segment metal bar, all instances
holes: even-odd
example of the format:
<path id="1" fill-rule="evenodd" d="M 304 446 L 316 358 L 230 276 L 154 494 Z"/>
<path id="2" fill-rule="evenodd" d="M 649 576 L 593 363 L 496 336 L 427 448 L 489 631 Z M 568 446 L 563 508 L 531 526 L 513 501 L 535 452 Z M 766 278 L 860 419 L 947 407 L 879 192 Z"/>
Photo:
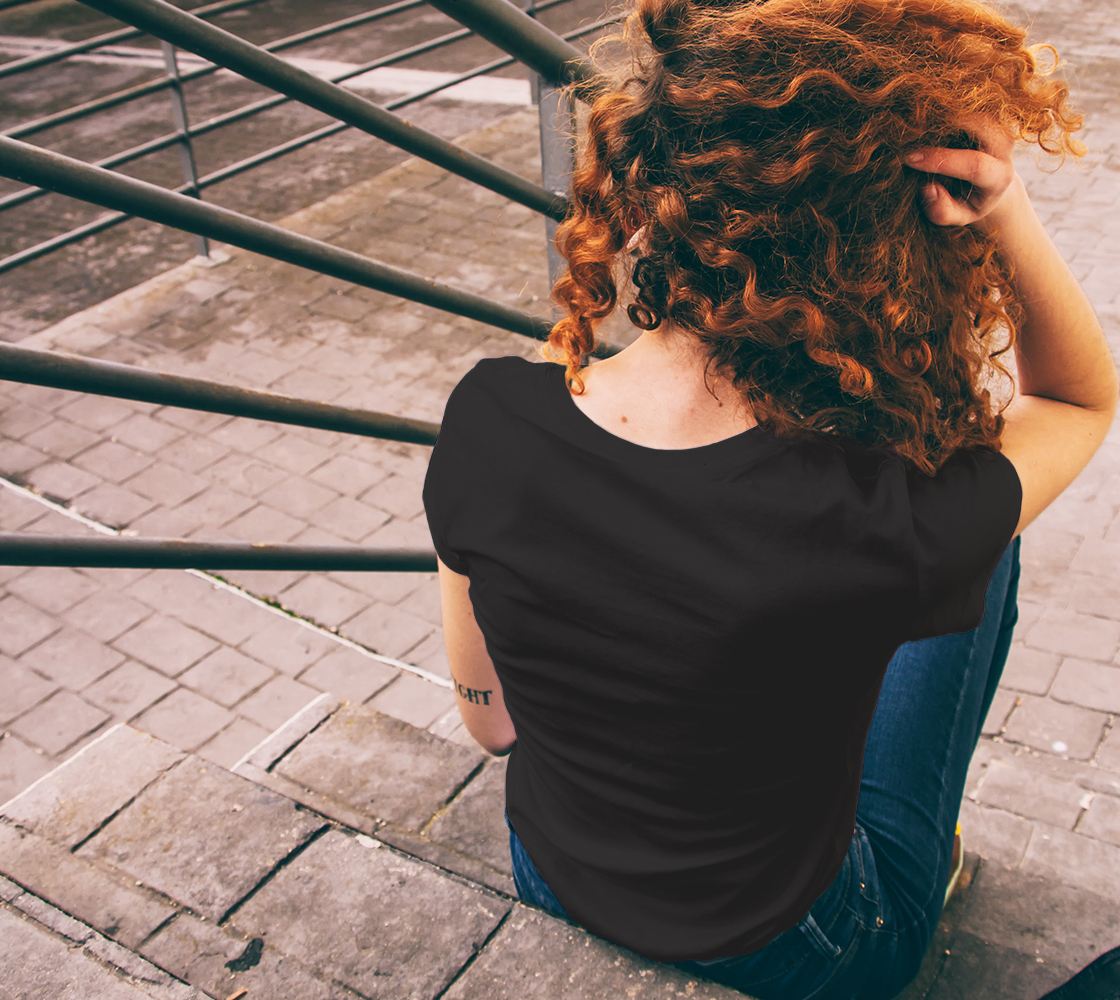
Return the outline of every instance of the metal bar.
<path id="1" fill-rule="evenodd" d="M 393 294 L 534 338 L 547 338 L 552 322 L 389 265 L 209 203 L 199 201 L 154 185 L 14 140 L 0 137 L 0 174 L 26 183 L 30 181 L 64 194 L 215 239 L 367 287 Z"/>
<path id="2" fill-rule="evenodd" d="M 332 82 L 339 82 L 383 66 L 394 64 L 468 37 L 472 34 L 467 28 L 456 31 L 360 65 L 328 78 Z M 189 128 L 189 135 L 193 138 L 289 102 L 293 99 L 284 95 L 276 95 L 214 117 Z M 177 134 L 171 133 L 94 162 L 94 166 L 112 168 L 173 145 L 179 140 Z M 16 207 L 49 193 L 44 188 L 31 187 L 0 198 L 0 210 Z M 186 82 L 215 71 L 220 67 L 212 67 L 181 74 L 180 81 Z M 29 130 L 22 126 L 1 134 L 14 138 L 27 134 Z M 168 87 L 167 80 L 162 80 L 147 86 L 147 93 Z M 414 5 L 427 0 L 406 0 L 403 4 L 392 5 L 398 8 Z M 511 57 L 501 61 L 502 66 L 514 61 Z M 93 111 L 88 110 L 73 117 L 81 117 Z M 487 72 L 497 64 L 488 64 Z"/>
<path id="3" fill-rule="evenodd" d="M 37 133 L 157 92 L 170 86 L 166 78 L 138 85 L 21 124 L 0 133 L 13 138 L 24 138 Z M 334 83 L 383 65 L 388 65 L 472 35 L 469 29 L 461 29 L 431 41 L 415 45 L 329 78 Z M 276 52 L 307 41 L 308 31 L 279 39 L 261 46 L 264 51 Z M 411 8 L 427 0 L 404 0 L 371 13 L 366 20 L 374 20 L 373 14 L 383 17 Z M 190 82 L 217 72 L 222 66 L 211 64 L 181 74 L 181 83 Z M 276 103 L 284 103 L 292 98 L 282 97 Z M 340 31 L 342 22 L 334 22 L 335 29 Z"/>
<path id="4" fill-rule="evenodd" d="M 179 10 L 164 0 L 83 0 L 87 5 L 131 23 L 159 37 L 328 114 L 545 215 L 560 219 L 566 214 L 567 203 L 541 187 L 406 122 L 356 94 L 298 68 L 236 36 Z"/>
<path id="5" fill-rule="evenodd" d="M 180 78 L 175 48 L 170 43 L 160 42 L 168 77 L 171 83 L 170 91 L 172 119 L 179 140 L 178 144 L 186 194 L 201 199 L 197 170 L 190 133 L 186 105 Z M 201 256 L 209 257 L 209 245 L 206 237 L 195 234 L 196 253 Z"/>
<path id="6" fill-rule="evenodd" d="M 37 535 L 3 532 L 0 536 L 0 565 L 227 570 L 272 570 L 434 572 L 438 569 L 434 551 L 405 548 L 380 549 L 367 547 L 302 545 L 283 543 L 213 542 L 174 539 Z"/>
<path id="7" fill-rule="evenodd" d="M 34 0 L 0 0 L 0 11 L 6 10 L 12 8 L 25 5 L 36 1 Z"/>
<path id="8" fill-rule="evenodd" d="M 429 0 L 432 6 L 458 21 L 498 47 L 514 56 L 552 82 L 560 85 L 575 84 L 577 97 L 590 101 L 608 82 L 584 54 L 508 0 Z"/>
<path id="9" fill-rule="evenodd" d="M 411 443 L 433 445 L 440 427 L 434 423 L 237 387 L 207 380 L 157 372 L 134 366 L 25 348 L 0 342 L 0 375 L 6 380 L 262 420 Z"/>
<path id="10" fill-rule="evenodd" d="M 138 28 L 130 27 L 92 37 L 48 53 L 13 61 L 0 66 L 0 78 L 2 78 L 55 62 L 90 50 L 141 36 L 146 33 Z M 221 2 L 193 9 L 190 14 L 197 17 L 205 17 L 214 16 L 227 11 L 256 4 L 263 0 L 223 0 Z"/>
<path id="11" fill-rule="evenodd" d="M 571 186 L 571 179 L 575 161 L 575 111 L 573 98 L 565 91 L 548 82 L 542 76 L 539 87 L 539 126 L 542 161 L 542 183 L 548 189 L 566 196 Z M 555 236 L 558 223 L 552 219 L 545 219 L 546 249 L 549 273 L 550 287 L 555 285 L 566 265 L 555 245 Z"/>

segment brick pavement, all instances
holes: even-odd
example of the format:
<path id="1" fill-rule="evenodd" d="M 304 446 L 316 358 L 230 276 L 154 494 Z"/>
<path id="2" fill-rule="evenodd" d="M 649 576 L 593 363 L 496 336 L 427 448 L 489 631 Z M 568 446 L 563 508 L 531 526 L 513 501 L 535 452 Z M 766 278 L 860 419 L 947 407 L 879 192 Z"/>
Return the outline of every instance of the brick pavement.
<path id="1" fill-rule="evenodd" d="M 0 568 L 5 737 L 0 745 L 0 800 L 28 783 L 119 720 L 228 767 L 323 690 L 364 701 L 405 721 L 462 739 L 448 688 L 386 661 L 399 660 L 446 679 L 435 578 L 427 574 L 228 573 L 229 582 L 323 627 L 315 631 L 187 572 Z M 429 545 L 419 497 L 427 449 L 6 383 L 0 396 L 0 472 L 103 524 L 144 535 L 395 545 Z M 1021 872 L 1120 897 L 1120 501 L 1120 432 L 1116 428 L 1078 482 L 1025 533 L 1020 619 L 1010 660 L 970 774 L 962 816 L 968 848 Z M 234 250 L 210 265 L 193 262 L 21 342 L 437 421 L 450 388 L 479 357 L 516 353 L 534 358 L 536 346 L 493 329 Z M 291 217 L 292 228 L 536 310 L 546 294 L 542 222 L 526 211 L 411 161 Z M 1076 18 L 1037 5 L 1022 8 L 1073 63 L 1081 104 L 1090 114 L 1089 163 L 1046 176 L 1021 166 L 1040 212 L 1094 302 L 1116 352 L 1120 347 L 1120 232 L 1118 68 L 1117 54 L 1097 44 L 1113 17 L 1100 0 L 1079 0 Z M 463 143 L 529 176 L 538 168 L 533 114 L 519 111 Z M 82 526 L 26 497 L 0 489 L 0 529 L 73 533 Z M 341 643 L 330 630 L 386 659 Z"/>

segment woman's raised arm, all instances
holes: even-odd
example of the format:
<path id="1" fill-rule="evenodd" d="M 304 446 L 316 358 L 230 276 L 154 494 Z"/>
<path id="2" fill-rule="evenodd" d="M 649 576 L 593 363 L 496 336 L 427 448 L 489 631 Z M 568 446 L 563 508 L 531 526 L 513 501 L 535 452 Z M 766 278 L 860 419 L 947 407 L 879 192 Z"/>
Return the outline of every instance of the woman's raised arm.
<path id="1" fill-rule="evenodd" d="M 933 176 L 923 190 L 923 207 L 929 220 L 940 225 L 977 225 L 993 233 L 1024 311 L 1014 350 L 1018 369 L 1018 394 L 1006 411 L 1000 450 L 1013 463 L 1022 484 L 1023 498 L 1018 534 L 1071 484 L 1103 441 L 1116 412 L 1118 396 L 1117 370 L 1106 339 L 1089 301 L 1043 227 L 1011 162 L 1011 138 L 992 126 L 978 130 L 982 150 L 927 149 L 907 159 L 909 165 Z M 955 177 L 971 185 L 967 199 L 954 199 L 935 176 Z"/>

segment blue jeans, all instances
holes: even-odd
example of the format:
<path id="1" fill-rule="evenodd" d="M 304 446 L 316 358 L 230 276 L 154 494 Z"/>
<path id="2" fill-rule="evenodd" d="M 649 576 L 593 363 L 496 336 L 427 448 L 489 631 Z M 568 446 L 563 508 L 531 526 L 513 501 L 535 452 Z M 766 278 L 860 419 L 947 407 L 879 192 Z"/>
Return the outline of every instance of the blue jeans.
<path id="1" fill-rule="evenodd" d="M 868 737 L 854 835 L 838 876 L 797 925 L 778 935 L 762 949 L 743 956 L 675 963 L 682 970 L 744 991 L 762 1000 L 888 1000 L 901 992 L 917 973 L 939 920 L 948 879 L 955 828 L 969 764 L 1006 661 L 1016 620 L 1020 541 L 1016 539 L 1008 548 L 989 581 L 982 624 L 976 630 L 901 645 L 888 667 Z M 514 879 L 520 899 L 562 918 L 567 915 L 510 827 Z"/>

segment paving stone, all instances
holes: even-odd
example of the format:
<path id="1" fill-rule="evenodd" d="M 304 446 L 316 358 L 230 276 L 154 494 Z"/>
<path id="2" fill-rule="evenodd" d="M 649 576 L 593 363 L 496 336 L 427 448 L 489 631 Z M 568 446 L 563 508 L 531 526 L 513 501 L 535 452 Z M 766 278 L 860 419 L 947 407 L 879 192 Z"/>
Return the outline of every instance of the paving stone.
<path id="1" fill-rule="evenodd" d="M 7 437 L 18 440 L 29 434 L 35 430 L 48 424 L 52 421 L 51 415 L 36 407 L 19 403 L 6 408 L 0 416 L 0 431 Z"/>
<path id="2" fill-rule="evenodd" d="M 299 676 L 300 681 L 322 691 L 327 691 L 343 699 L 359 703 L 365 701 L 398 677 L 398 671 L 394 668 L 346 647 L 336 647 Z"/>
<path id="3" fill-rule="evenodd" d="M 59 629 L 59 625 L 56 620 L 14 596 L 9 595 L 0 599 L 0 618 L 4 623 L 4 628 L 0 630 L 0 651 L 14 658 Z"/>
<path id="4" fill-rule="evenodd" d="M 329 627 L 336 627 L 346 620 L 355 616 L 373 603 L 371 598 L 333 581 L 321 574 L 316 573 L 307 576 L 283 593 L 280 598 L 285 606 L 292 609 L 302 616 Z"/>
<path id="5" fill-rule="evenodd" d="M 42 515 L 43 506 L 8 489 L 0 489 L 0 530 L 11 531 L 19 530 L 29 523 Z"/>
<path id="6" fill-rule="evenodd" d="M 126 419 L 136 412 L 136 408 L 145 404 L 108 397 L 82 394 L 56 410 L 57 415 L 71 422 L 93 431 L 102 431 Z"/>
<path id="7" fill-rule="evenodd" d="M 173 748 L 129 727 L 118 726 L 53 770 L 50 775 L 3 806 L 3 815 L 21 826 L 68 848 L 80 843 L 161 774 L 182 759 L 183 755 Z"/>
<path id="8" fill-rule="evenodd" d="M 62 462 L 56 461 L 37 466 L 26 475 L 26 482 L 39 492 L 47 496 L 67 501 L 81 495 L 97 486 L 102 481 L 95 475 Z"/>
<path id="9" fill-rule="evenodd" d="M 1111 899 L 1120 898 L 1120 848 L 1102 841 L 1043 824 L 1037 824 L 1021 865 L 1024 872 L 1064 882 Z"/>
<path id="10" fill-rule="evenodd" d="M 175 912 L 173 907 L 115 878 L 61 847 L 33 834 L 0 823 L 0 871 L 51 903 L 128 947 L 134 948 Z"/>
<path id="11" fill-rule="evenodd" d="M 282 542 L 289 541 L 306 527 L 303 522 L 259 503 L 254 508 L 225 525 L 222 531 L 231 539 L 255 542 Z"/>
<path id="12" fill-rule="evenodd" d="M 384 655 L 399 659 L 434 631 L 434 627 L 430 622 L 394 607 L 377 603 L 353 618 L 345 622 L 341 630 L 346 636 Z"/>
<path id="13" fill-rule="evenodd" d="M 191 751 L 208 741 L 234 720 L 233 713 L 212 701 L 182 687 L 178 687 L 165 698 L 146 711 L 135 720 L 135 726 L 157 738 L 183 750 Z"/>
<path id="14" fill-rule="evenodd" d="M 6 944 L 0 951 L 0 980 L 13 986 L 8 996 L 15 1000 L 41 1000 L 48 997 L 69 998 L 80 997 L 84 1000 L 151 1000 L 152 993 L 142 991 L 78 950 L 71 950 L 69 943 L 4 909 L 0 909 L 0 933 Z"/>
<path id="15" fill-rule="evenodd" d="M 170 507 L 178 506 L 207 489 L 210 485 L 209 480 L 162 462 L 157 462 L 128 480 L 128 488 L 142 496 Z"/>
<path id="16" fill-rule="evenodd" d="M 982 727 L 982 735 L 989 736 L 1002 733 L 1011 712 L 1020 702 L 1016 692 L 1000 688 L 995 693 L 987 715 Z"/>
<path id="17" fill-rule="evenodd" d="M 1026 637 L 1028 644 L 1033 647 L 1067 656 L 1106 661 L 1111 659 L 1120 644 L 1120 622 L 1102 619 L 1072 611 L 1050 608 L 1045 611 Z"/>
<path id="18" fill-rule="evenodd" d="M 81 494 L 73 506 L 88 517 L 112 527 L 124 528 L 153 506 L 152 501 L 137 494 L 126 488 L 109 483 L 105 483 Z"/>
<path id="19" fill-rule="evenodd" d="M 8 583 L 5 589 L 42 610 L 52 614 L 58 614 L 97 591 L 99 587 L 92 580 L 71 569 L 60 567 L 36 567 Z"/>
<path id="20" fill-rule="evenodd" d="M 225 457 L 207 470 L 208 477 L 215 480 L 234 492 L 250 497 L 254 497 L 287 478 L 287 473 L 272 465 L 254 459 L 245 454 L 234 453 Z"/>
<path id="21" fill-rule="evenodd" d="M 180 683 L 228 708 L 273 677 L 273 671 L 257 661 L 223 645 L 178 678 Z"/>
<path id="22" fill-rule="evenodd" d="M 455 706 L 455 697 L 453 692 L 424 679 L 402 672 L 397 681 L 377 695 L 371 702 L 371 706 L 377 710 L 421 729 L 426 729 Z"/>
<path id="23" fill-rule="evenodd" d="M 347 455 L 335 455 L 329 461 L 310 472 L 310 478 L 344 495 L 355 497 L 385 478 L 385 472 L 374 465 Z"/>
<path id="24" fill-rule="evenodd" d="M 962 839 L 966 850 L 975 852 L 984 858 L 1006 865 L 1017 866 L 1022 859 L 1033 831 L 1033 825 L 1026 820 L 999 809 L 980 806 L 969 798 L 964 798 L 958 818 L 962 829 Z"/>
<path id="25" fill-rule="evenodd" d="M 6 802 L 51 770 L 54 762 L 41 752 L 37 751 L 10 732 L 0 733 L 0 802 Z"/>
<path id="26" fill-rule="evenodd" d="M 340 831 L 329 831 L 282 869 L 234 915 L 233 922 L 248 933 L 260 935 L 272 945 L 375 1000 L 437 996 L 482 945 L 512 904 L 472 889 L 386 848 L 372 849 Z"/>
<path id="27" fill-rule="evenodd" d="M 273 508 L 302 520 L 338 496 L 335 491 L 311 482 L 304 478 L 292 476 L 270 488 L 261 494 L 261 501 Z"/>
<path id="28" fill-rule="evenodd" d="M 1084 613 L 1102 617 L 1116 617 L 1120 608 L 1120 579 L 1115 579 L 1102 575 L 1095 575 L 1091 578 L 1075 580 L 1070 599 L 1070 605 Z"/>
<path id="29" fill-rule="evenodd" d="M 182 914 L 141 948 L 142 953 L 151 961 L 214 997 L 221 998 L 233 996 L 241 989 L 247 990 L 246 997 L 275 998 L 281 1000 L 353 1000 L 354 994 L 342 987 L 316 978 L 296 960 L 262 944 L 263 938 L 248 939 L 187 914 Z"/>
<path id="30" fill-rule="evenodd" d="M 156 668 L 168 676 L 175 677 L 213 650 L 217 648 L 218 644 L 195 630 L 162 615 L 155 615 L 115 639 L 114 647 Z"/>
<path id="31" fill-rule="evenodd" d="M 197 755 L 230 770 L 248 752 L 268 737 L 268 731 L 245 719 L 235 718 L 233 722 L 199 749 Z"/>
<path id="32" fill-rule="evenodd" d="M 1099 749 L 1096 759 L 1101 767 L 1120 773 L 1120 728 L 1114 724 L 1110 729 Z"/>
<path id="33" fill-rule="evenodd" d="M 25 437 L 23 443 L 58 459 L 69 460 L 99 442 L 98 435 L 65 420 L 55 419 Z"/>
<path id="34" fill-rule="evenodd" d="M 186 436 L 159 451 L 160 458 L 171 465 L 189 472 L 197 473 L 229 454 L 229 448 L 206 438 L 190 436 Z"/>
<path id="35" fill-rule="evenodd" d="M 971 889 L 972 899 L 963 917 L 961 928 L 985 941 L 1010 948 L 1032 957 L 1041 957 L 1045 963 L 1061 965 L 1077 970 L 1116 945 L 1120 937 L 1120 904 L 1098 894 L 995 865 L 983 865 Z"/>
<path id="36" fill-rule="evenodd" d="M 0 725 L 5 724 L 42 701 L 57 689 L 57 685 L 5 657 L 0 656 L 0 689 L 5 693 L 0 705 Z"/>
<path id="37" fill-rule="evenodd" d="M 82 692 L 83 698 L 118 719 L 128 721 L 176 688 L 176 683 L 161 674 L 134 661 L 128 660 Z"/>
<path id="38" fill-rule="evenodd" d="M 1013 711 L 1005 731 L 1005 738 L 1046 752 L 1066 754 L 1074 759 L 1087 760 L 1091 758 L 1100 742 L 1107 716 L 1101 713 L 1023 694 L 1020 700 L 1022 704 Z"/>
<path id="39" fill-rule="evenodd" d="M 423 513 L 423 503 L 415 481 L 408 477 L 394 475 L 377 484 L 361 496 L 361 501 L 400 517 L 411 518 Z"/>
<path id="40" fill-rule="evenodd" d="M 1086 814 L 1077 828 L 1078 833 L 1116 845 L 1120 846 L 1120 799 L 1110 795 L 1098 794 L 1092 797 Z"/>
<path id="41" fill-rule="evenodd" d="M 94 732 L 110 718 L 107 714 L 91 705 L 70 691 L 61 690 L 17 719 L 11 726 L 13 732 L 52 755 L 60 754 L 83 737 Z"/>
<path id="42" fill-rule="evenodd" d="M 123 655 L 82 632 L 68 628 L 63 628 L 21 657 L 20 662 L 72 690 L 79 691 L 106 674 L 125 659 Z"/>
<path id="43" fill-rule="evenodd" d="M 79 856 L 97 858 L 216 921 L 255 887 L 275 865 L 322 827 L 322 821 L 295 809 L 290 801 L 193 756 L 155 782 L 80 849 Z"/>
<path id="44" fill-rule="evenodd" d="M 255 505 L 252 499 L 221 486 L 210 486 L 203 492 L 175 508 L 174 513 L 185 523 L 191 523 L 210 528 L 223 525 L 249 510 Z"/>
<path id="45" fill-rule="evenodd" d="M 425 832 L 429 838 L 484 861 L 496 869 L 511 875 L 512 869 L 509 848 L 509 832 L 504 820 L 506 759 L 489 761 L 478 775 L 471 780 L 446 810 L 440 813 Z"/>
<path id="46" fill-rule="evenodd" d="M 150 615 L 150 609 L 123 594 L 107 590 L 99 590 L 61 615 L 70 624 L 104 642 L 109 642 Z"/>
<path id="47" fill-rule="evenodd" d="M 1075 970 L 1065 965 L 1040 962 L 1033 956 L 1026 955 L 1015 949 L 988 943 L 972 934 L 962 933 L 957 935 L 937 981 L 928 994 L 928 1000 L 959 1000 L 965 996 L 970 1000 L 1009 1000 L 1022 997 L 1037 997 L 1067 981 Z"/>
<path id="48" fill-rule="evenodd" d="M 974 798 L 980 803 L 1071 830 L 1081 813 L 1080 803 L 1085 794 L 1078 786 L 1015 767 L 1003 761 L 992 760 Z"/>
<path id="49" fill-rule="evenodd" d="M 273 668 L 289 675 L 297 675 L 314 663 L 329 651 L 339 648 L 337 642 L 330 637 L 277 617 L 270 627 L 257 633 L 240 646 L 241 650 Z"/>
<path id="50" fill-rule="evenodd" d="M 280 726 L 316 697 L 319 692 L 284 675 L 276 677 L 254 694 L 238 705 L 238 713 L 271 731 Z"/>
<path id="51" fill-rule="evenodd" d="M 117 442 L 104 440 L 85 451 L 74 460 L 74 464 L 108 481 L 119 484 L 152 465 L 154 458 Z"/>
<path id="52" fill-rule="evenodd" d="M 298 434 L 288 432 L 254 451 L 255 455 L 259 458 L 301 476 L 306 474 L 331 459 L 332 453 L 330 449 L 307 440 Z"/>
<path id="53" fill-rule="evenodd" d="M 1062 660 L 1059 655 L 1030 648 L 1018 643 L 1013 643 L 1000 682 L 1000 686 L 1037 695 L 1046 695 Z"/>
<path id="54" fill-rule="evenodd" d="M 276 773 L 324 796 L 339 801 L 359 813 L 417 831 L 449 800 L 484 760 L 484 755 L 438 739 L 427 733 L 363 706 L 345 705 L 276 765 Z"/>
<path id="55" fill-rule="evenodd" d="M 1089 708 L 1115 714 L 1120 713 L 1120 667 L 1108 666 L 1070 658 L 1063 661 L 1050 695 L 1059 701 L 1070 702 Z"/>
<path id="56" fill-rule="evenodd" d="M 537 997 L 553 1000 L 599 1000 L 604 997 L 626 997 L 630 1000 L 658 1000 L 686 996 L 695 1000 L 729 1000 L 744 996 L 738 991 L 692 978 L 668 965 L 656 964 L 593 936 L 584 930 L 518 905 L 500 931 L 446 994 L 446 1000 L 525 1000 Z"/>
<path id="57" fill-rule="evenodd" d="M 241 418 L 226 423 L 209 433 L 210 439 L 248 454 L 253 454 L 284 433 L 275 423 Z"/>
<path id="58" fill-rule="evenodd" d="M 181 430 L 155 417 L 144 414 L 135 414 L 113 427 L 113 436 L 115 440 L 143 452 L 156 454 L 182 436 Z M 159 411 L 158 416 L 162 418 L 167 409 Z"/>
<path id="59" fill-rule="evenodd" d="M 349 497 L 341 496 L 308 516 L 311 523 L 351 542 L 359 542 L 385 524 L 389 518 L 388 514 Z"/>

